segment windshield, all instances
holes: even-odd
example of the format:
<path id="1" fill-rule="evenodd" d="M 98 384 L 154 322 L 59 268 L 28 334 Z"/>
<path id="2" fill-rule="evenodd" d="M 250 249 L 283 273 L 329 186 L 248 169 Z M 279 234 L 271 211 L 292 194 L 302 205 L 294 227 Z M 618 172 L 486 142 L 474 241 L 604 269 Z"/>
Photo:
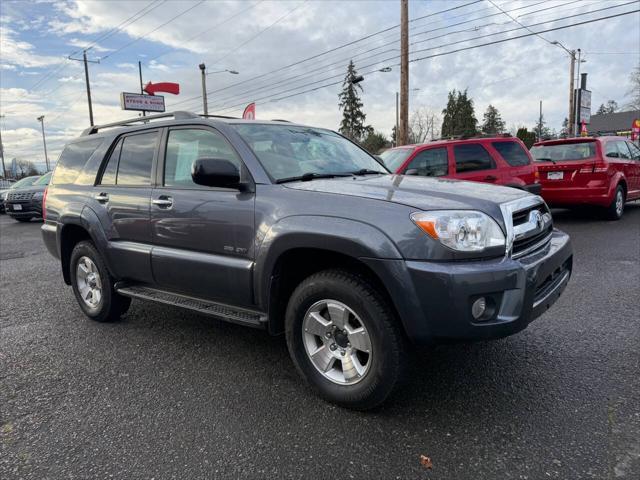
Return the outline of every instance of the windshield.
<path id="1" fill-rule="evenodd" d="M 406 160 L 415 150 L 415 148 L 400 148 L 398 149 L 391 149 L 384 152 L 380 155 L 384 162 L 387 167 L 394 173 Z"/>
<path id="2" fill-rule="evenodd" d="M 50 173 L 45 174 L 38 179 L 33 185 L 35 186 L 36 185 L 40 186 L 41 185 L 48 185 L 52 174 L 52 172 L 48 172 Z"/>
<path id="3" fill-rule="evenodd" d="M 11 186 L 10 189 L 12 189 L 29 186 L 34 184 L 33 183 L 41 177 L 36 176 L 32 176 L 30 177 L 26 177 L 18 181 Z"/>
<path id="4" fill-rule="evenodd" d="M 382 173 L 389 173 L 374 158 L 356 145 L 337 134 L 327 130 L 293 125 L 255 124 L 231 124 L 251 148 L 265 169 L 275 182 L 276 181 L 304 176 L 339 175 L 366 170 Z"/>
<path id="5" fill-rule="evenodd" d="M 560 161 L 583 160 L 595 156 L 596 152 L 596 146 L 594 141 L 588 142 L 575 142 L 562 144 L 546 145 L 532 146 L 531 153 L 537 161 Z"/>

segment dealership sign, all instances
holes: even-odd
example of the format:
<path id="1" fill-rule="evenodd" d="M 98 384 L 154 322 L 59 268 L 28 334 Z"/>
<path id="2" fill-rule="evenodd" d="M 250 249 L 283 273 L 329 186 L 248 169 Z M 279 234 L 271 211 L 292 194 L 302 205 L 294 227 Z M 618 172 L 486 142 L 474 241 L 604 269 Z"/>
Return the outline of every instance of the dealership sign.
<path id="1" fill-rule="evenodd" d="M 591 111 L 591 91 L 584 89 L 579 89 L 579 123 L 590 123 Z"/>
<path id="2" fill-rule="evenodd" d="M 152 95 L 147 95 L 123 92 L 120 94 L 121 108 L 124 110 L 148 111 L 155 112 L 164 112 L 165 110 L 164 96 Z"/>

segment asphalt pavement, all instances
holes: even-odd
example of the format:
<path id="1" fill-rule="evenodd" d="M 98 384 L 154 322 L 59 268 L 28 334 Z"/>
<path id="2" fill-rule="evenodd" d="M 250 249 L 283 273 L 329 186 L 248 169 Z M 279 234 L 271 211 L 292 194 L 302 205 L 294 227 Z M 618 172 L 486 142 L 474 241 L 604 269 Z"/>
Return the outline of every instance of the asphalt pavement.
<path id="1" fill-rule="evenodd" d="M 217 321 L 175 308 L 136 301 L 120 323 L 101 324 L 85 319 L 61 276 L 59 265 L 46 251 L 40 238 L 40 223 L 21 224 L 0 215 L 0 479 L 114 478 L 119 479 L 276 478 L 335 479 L 586 479 L 640 478 L 640 205 L 636 202 L 619 222 L 602 221 L 587 214 L 554 211 L 555 225 L 571 234 L 575 250 L 574 273 L 567 290 L 553 308 L 518 335 L 494 342 L 443 346 L 418 352 L 408 385 L 380 410 L 366 413 L 348 411 L 319 400 L 300 380 L 289 358 L 283 338 L 272 338 L 263 332 Z M 420 455 L 429 456 L 433 464 L 431 471 L 420 464 Z"/>

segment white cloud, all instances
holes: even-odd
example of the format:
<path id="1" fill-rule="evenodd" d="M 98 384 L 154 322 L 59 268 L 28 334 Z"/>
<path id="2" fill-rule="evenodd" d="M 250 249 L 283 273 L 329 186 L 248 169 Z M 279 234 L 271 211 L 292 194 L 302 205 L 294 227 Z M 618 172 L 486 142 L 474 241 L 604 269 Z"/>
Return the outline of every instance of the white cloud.
<path id="1" fill-rule="evenodd" d="M 5 25 L 2 29 L 2 34 L 0 37 L 0 52 L 2 52 L 2 60 L 4 64 L 24 68 L 33 68 L 50 66 L 60 63 L 64 57 L 59 57 L 46 55 L 42 55 L 35 53 L 36 49 L 34 45 L 28 42 L 17 39 L 18 35 L 13 29 Z"/>

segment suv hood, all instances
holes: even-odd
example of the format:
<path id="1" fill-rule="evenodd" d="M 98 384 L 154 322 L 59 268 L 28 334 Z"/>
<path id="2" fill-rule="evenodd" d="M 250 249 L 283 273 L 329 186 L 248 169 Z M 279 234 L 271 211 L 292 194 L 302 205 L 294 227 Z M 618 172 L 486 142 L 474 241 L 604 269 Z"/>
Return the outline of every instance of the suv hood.
<path id="1" fill-rule="evenodd" d="M 12 189 L 8 192 L 12 193 L 21 192 L 30 192 L 34 193 L 39 192 L 44 192 L 47 187 L 47 185 L 40 185 L 38 186 L 30 186 L 22 188 Z"/>
<path id="2" fill-rule="evenodd" d="M 354 196 L 396 203 L 422 210 L 469 209 L 482 211 L 503 222 L 500 204 L 531 195 L 527 192 L 512 188 L 452 179 L 443 179 L 398 175 L 339 177 L 328 179 L 322 179 L 284 184 L 285 187 L 293 189 Z"/>

